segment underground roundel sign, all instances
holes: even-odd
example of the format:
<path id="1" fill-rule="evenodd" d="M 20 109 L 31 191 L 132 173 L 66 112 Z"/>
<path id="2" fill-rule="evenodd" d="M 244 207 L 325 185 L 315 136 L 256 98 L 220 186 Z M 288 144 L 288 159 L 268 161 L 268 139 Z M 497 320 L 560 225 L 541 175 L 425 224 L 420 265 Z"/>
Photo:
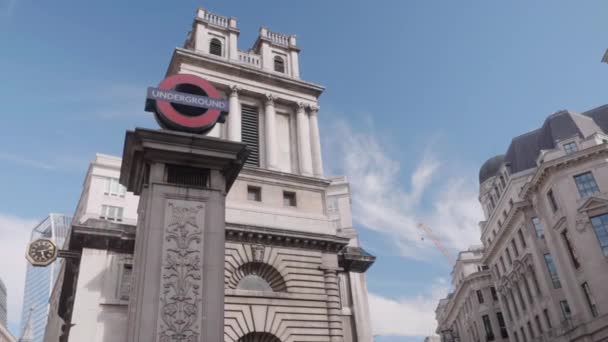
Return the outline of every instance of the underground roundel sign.
<path id="1" fill-rule="evenodd" d="M 206 133 L 218 122 L 223 123 L 228 112 L 228 101 L 222 98 L 216 88 L 209 82 L 195 75 L 183 74 L 177 74 L 168 77 L 159 83 L 158 87 L 149 87 L 147 91 L 147 97 L 145 111 L 154 112 L 157 121 L 163 128 L 192 133 Z"/>

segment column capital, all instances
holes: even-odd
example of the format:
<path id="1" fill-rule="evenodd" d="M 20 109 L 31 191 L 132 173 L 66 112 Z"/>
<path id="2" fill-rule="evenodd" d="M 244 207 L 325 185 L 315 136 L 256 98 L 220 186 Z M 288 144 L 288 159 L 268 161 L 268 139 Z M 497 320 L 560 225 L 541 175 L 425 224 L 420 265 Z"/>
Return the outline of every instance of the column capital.
<path id="1" fill-rule="evenodd" d="M 297 111 L 305 111 L 308 106 L 307 104 L 302 102 L 298 102 L 296 105 Z"/>
<path id="2" fill-rule="evenodd" d="M 230 96 L 238 96 L 238 93 L 241 89 L 243 89 L 236 85 L 232 85 L 230 88 Z"/>
<path id="3" fill-rule="evenodd" d="M 277 97 L 270 93 L 266 93 L 265 96 L 265 103 L 268 105 L 274 105 L 274 102 L 276 98 Z"/>
<path id="4" fill-rule="evenodd" d="M 319 110 L 319 106 L 313 105 L 308 105 L 308 107 L 307 107 L 311 115 L 315 115 L 317 114 Z"/>

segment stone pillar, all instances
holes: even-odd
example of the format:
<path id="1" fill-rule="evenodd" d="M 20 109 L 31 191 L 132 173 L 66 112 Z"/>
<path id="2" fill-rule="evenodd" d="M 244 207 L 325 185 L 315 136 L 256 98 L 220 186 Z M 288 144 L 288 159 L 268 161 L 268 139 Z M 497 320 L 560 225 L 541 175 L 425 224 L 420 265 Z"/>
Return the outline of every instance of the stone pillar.
<path id="1" fill-rule="evenodd" d="M 327 302 L 329 329 L 329 337 L 331 342 L 344 342 L 344 337 L 343 332 L 342 321 L 340 316 L 341 312 L 341 306 L 337 271 L 340 270 L 338 263 L 338 259 L 336 254 L 323 253 L 322 258 L 322 264 L 321 268 L 324 272 L 325 288 L 328 300 Z"/>
<path id="2" fill-rule="evenodd" d="M 226 195 L 247 157 L 245 144 L 210 138 L 201 135 L 159 130 L 137 129 L 127 132 L 121 169 L 120 181 L 128 190 L 140 196 L 139 215 L 133 265 L 133 284 L 128 312 L 127 331 L 127 342 L 161 342 L 170 341 L 223 342 L 225 217 L 225 201 Z"/>
<path id="3" fill-rule="evenodd" d="M 328 301 L 328 310 L 329 332 L 330 342 L 344 342 L 343 334 L 342 321 L 340 317 L 341 311 L 340 297 L 339 290 L 337 269 L 324 269 L 325 284 Z"/>
<path id="4" fill-rule="evenodd" d="M 239 88 L 236 86 L 232 86 L 230 91 L 229 100 L 228 128 L 228 140 L 238 142 L 242 142 L 241 128 L 242 130 L 241 115 L 241 110 L 238 96 L 238 92 Z"/>
<path id="5" fill-rule="evenodd" d="M 314 176 L 319 177 L 323 177 L 323 167 L 321 151 L 320 137 L 318 123 L 318 107 L 312 106 L 310 108 L 309 123 L 310 121 L 310 137 L 312 158 L 313 172 Z"/>
<path id="6" fill-rule="evenodd" d="M 311 156 L 310 136 L 310 131 L 309 122 L 305 110 L 305 106 L 303 103 L 299 103 L 296 113 L 297 125 L 298 154 L 299 166 L 300 174 L 308 176 L 312 176 L 312 163 Z"/>
<path id="7" fill-rule="evenodd" d="M 274 96 L 270 94 L 266 94 L 265 113 L 265 129 L 264 136 L 265 134 L 266 164 L 267 168 L 273 170 L 277 170 L 278 168 L 277 164 L 276 127 L 276 117 L 274 103 Z"/>

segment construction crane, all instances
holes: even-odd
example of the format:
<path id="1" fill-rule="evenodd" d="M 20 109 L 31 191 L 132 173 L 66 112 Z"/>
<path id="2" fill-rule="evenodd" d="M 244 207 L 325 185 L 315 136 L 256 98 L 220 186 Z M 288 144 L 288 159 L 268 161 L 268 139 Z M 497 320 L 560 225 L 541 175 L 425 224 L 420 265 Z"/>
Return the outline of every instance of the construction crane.
<path id="1" fill-rule="evenodd" d="M 454 257 L 452 256 L 447 248 L 445 248 L 438 238 L 435 235 L 431 228 L 426 225 L 422 223 L 420 223 L 416 226 L 423 231 L 429 239 L 431 239 L 437 248 L 447 259 L 452 267 L 455 263 Z"/>

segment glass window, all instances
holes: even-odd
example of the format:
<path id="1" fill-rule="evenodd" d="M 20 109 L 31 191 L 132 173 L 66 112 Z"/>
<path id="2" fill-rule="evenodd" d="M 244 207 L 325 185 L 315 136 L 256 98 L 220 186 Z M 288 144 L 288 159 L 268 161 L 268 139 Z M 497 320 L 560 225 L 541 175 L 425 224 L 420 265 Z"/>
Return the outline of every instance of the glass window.
<path id="1" fill-rule="evenodd" d="M 558 206 L 552 190 L 549 190 L 546 196 L 547 196 L 548 201 L 551 209 L 552 209 L 553 212 L 555 212 L 558 210 Z"/>
<path id="2" fill-rule="evenodd" d="M 597 184 L 591 172 L 585 172 L 585 173 L 574 176 L 574 179 L 580 195 L 583 198 L 599 193 L 599 189 Z"/>
<path id="3" fill-rule="evenodd" d="M 544 239 L 544 227 L 540 221 L 541 220 L 537 217 L 533 217 L 532 220 L 533 225 L 535 229 L 537 237 L 541 239 Z"/>
<path id="4" fill-rule="evenodd" d="M 503 188 L 507 187 L 506 186 L 506 184 L 505 179 L 503 175 L 501 175 L 499 176 L 500 182 Z"/>
<path id="5" fill-rule="evenodd" d="M 518 257 L 519 255 L 519 253 L 517 245 L 515 239 L 512 239 L 511 242 L 511 244 L 515 254 L 515 257 Z"/>
<path id="6" fill-rule="evenodd" d="M 561 302 L 560 300 L 560 305 L 562 312 L 563 318 L 566 320 L 571 318 L 571 311 L 568 303 L 566 300 L 562 300 Z"/>
<path id="7" fill-rule="evenodd" d="M 583 291 L 588 305 L 590 309 L 593 316 L 593 317 L 597 317 L 598 316 L 598 312 L 596 303 L 591 293 L 591 291 L 589 287 L 587 282 L 585 282 L 581 285 L 583 290 Z"/>
<path id="8" fill-rule="evenodd" d="M 105 188 L 104 193 L 106 195 L 120 197 L 124 197 L 126 192 L 126 188 L 120 184 L 118 179 L 116 178 L 112 178 L 108 177 L 104 180 L 105 184 Z"/>
<path id="9" fill-rule="evenodd" d="M 106 205 L 102 205 L 100 217 L 101 219 L 105 219 L 107 220 L 121 222 L 123 219 L 123 209 L 122 207 L 118 207 Z"/>
<path id="10" fill-rule="evenodd" d="M 480 304 L 484 303 L 484 299 L 483 294 L 481 290 L 478 290 L 476 291 L 477 295 L 478 301 Z"/>
<path id="11" fill-rule="evenodd" d="M 580 265 L 576 251 L 573 246 L 570 240 L 569 231 L 566 229 L 564 229 L 561 234 L 563 240 L 565 245 L 569 252 L 569 254 L 575 268 L 577 269 L 581 266 Z"/>
<path id="12" fill-rule="evenodd" d="M 557 270 L 552 257 L 551 254 L 548 253 L 544 255 L 548 271 L 550 275 L 553 285 L 554 288 L 561 288 L 561 285 Z"/>
<path id="13" fill-rule="evenodd" d="M 521 244 L 524 249 L 527 247 L 526 241 L 525 241 L 523 233 L 521 227 L 518 231 L 518 235 Z"/>
<path id="14" fill-rule="evenodd" d="M 285 73 L 285 64 L 283 58 L 278 56 L 275 56 L 274 59 L 274 71 L 282 73 Z"/>
<path id="15" fill-rule="evenodd" d="M 492 297 L 494 301 L 498 301 L 498 297 L 497 292 L 495 288 L 496 287 L 492 287 L 490 288 Z"/>
<path id="16" fill-rule="evenodd" d="M 489 316 L 487 315 L 483 315 L 482 318 L 483 321 L 486 334 L 486 337 L 487 341 L 493 341 L 495 338 L 492 328 Z"/>
<path id="17" fill-rule="evenodd" d="M 501 312 L 497 312 L 497 318 L 502 338 L 508 338 L 508 334 L 504 318 Z"/>
<path id="18" fill-rule="evenodd" d="M 502 269 L 505 274 L 507 273 L 505 263 L 503 258 L 502 255 L 499 259 L 502 267 Z"/>
<path id="19" fill-rule="evenodd" d="M 578 147 L 576 143 L 577 142 L 571 142 L 563 145 L 566 154 L 570 154 L 578 151 Z"/>
<path id="20" fill-rule="evenodd" d="M 514 331 L 514 334 L 516 342 L 520 342 L 519 337 L 517 331 Z"/>
<path id="21" fill-rule="evenodd" d="M 261 202 L 261 189 L 260 187 L 252 186 L 248 186 L 247 191 L 248 189 L 248 200 L 253 201 Z"/>
<path id="22" fill-rule="evenodd" d="M 552 328 L 552 326 L 549 314 L 547 309 L 545 309 L 544 308 L 543 313 L 547 327 L 550 329 Z"/>
<path id="23" fill-rule="evenodd" d="M 604 256 L 608 256 L 608 214 L 605 214 L 597 216 L 591 218 L 592 225 L 594 229 L 596 236 L 598 240 Z"/>
<path id="24" fill-rule="evenodd" d="M 209 53 L 213 55 L 222 56 L 222 44 L 219 39 L 215 38 L 214 38 L 210 40 Z"/>
<path id="25" fill-rule="evenodd" d="M 296 207 L 296 193 L 294 192 L 283 191 L 283 202 L 284 206 L 295 207 Z"/>
<path id="26" fill-rule="evenodd" d="M 243 290 L 256 291 L 273 291 L 272 288 L 265 279 L 259 276 L 254 274 L 250 274 L 242 278 L 237 285 L 237 289 Z"/>
<path id="27" fill-rule="evenodd" d="M 510 266 L 511 264 L 512 266 L 512 259 L 508 246 L 505 250 L 507 258 L 507 260 Z"/>
<path id="28" fill-rule="evenodd" d="M 523 341 L 526 342 L 527 342 L 527 338 L 525 333 L 524 330 L 523 326 L 521 327 L 520 328 L 520 332 L 522 336 Z"/>
<path id="29" fill-rule="evenodd" d="M 494 268 L 495 272 L 497 276 L 497 278 L 500 278 L 501 276 L 501 274 L 497 265 L 495 263 Z"/>

